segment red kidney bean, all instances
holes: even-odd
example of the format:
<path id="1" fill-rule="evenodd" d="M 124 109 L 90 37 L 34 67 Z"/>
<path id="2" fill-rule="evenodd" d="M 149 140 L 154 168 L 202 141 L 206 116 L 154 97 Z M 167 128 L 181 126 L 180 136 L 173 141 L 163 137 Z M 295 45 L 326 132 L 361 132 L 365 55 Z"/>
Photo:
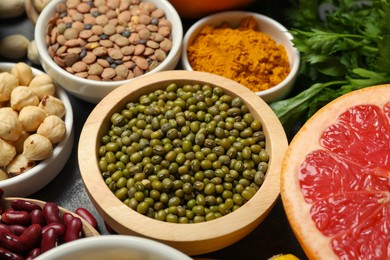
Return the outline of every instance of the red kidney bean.
<path id="1" fill-rule="evenodd" d="M 13 234 L 18 235 L 16 236 L 20 236 L 26 229 L 26 226 L 20 225 L 9 225 L 9 227 Z"/>
<path id="2" fill-rule="evenodd" d="M 118 233 L 114 230 L 112 228 L 105 220 L 104 223 L 104 224 L 107 231 L 111 234 L 115 234 Z"/>
<path id="3" fill-rule="evenodd" d="M 10 225 L 3 224 L 5 223 L 0 223 L 0 232 L 9 233 L 13 233 L 9 226 Z"/>
<path id="4" fill-rule="evenodd" d="M 55 247 L 58 241 L 59 237 L 57 230 L 54 228 L 49 228 L 46 232 L 42 234 L 41 245 L 41 254 Z"/>
<path id="5" fill-rule="evenodd" d="M 65 226 L 65 228 L 68 224 L 74 217 L 72 214 L 68 212 L 64 212 L 62 216 L 62 219 Z"/>
<path id="6" fill-rule="evenodd" d="M 0 246 L 5 248 L 11 251 L 16 253 L 20 253 L 25 251 L 25 246 L 21 241 L 19 237 L 11 233 L 6 233 L 0 232 Z"/>
<path id="7" fill-rule="evenodd" d="M 22 199 L 16 199 L 12 201 L 11 201 L 10 205 L 12 209 L 19 211 L 25 211 L 30 212 L 35 209 L 40 209 L 41 211 L 41 207 L 38 205 L 34 203 L 27 201 L 26 201 Z"/>
<path id="8" fill-rule="evenodd" d="M 96 218 L 86 209 L 81 207 L 77 208 L 74 212 L 84 219 L 93 227 L 96 229 L 98 227 Z"/>
<path id="9" fill-rule="evenodd" d="M 22 256 L 11 251 L 5 248 L 1 247 L 0 248 L 0 259 L 9 260 L 22 260 L 24 259 L 23 256 Z"/>
<path id="10" fill-rule="evenodd" d="M 6 224 L 13 225 L 26 225 L 30 223 L 31 217 L 30 219 L 30 214 L 26 211 L 5 211 L 1 216 L 1 221 Z"/>
<path id="11" fill-rule="evenodd" d="M 82 230 L 82 222 L 80 218 L 76 217 L 74 217 L 68 224 L 66 228 L 64 239 L 64 242 L 69 242 L 80 238 Z"/>
<path id="12" fill-rule="evenodd" d="M 32 250 L 32 249 L 38 245 L 41 239 L 42 228 L 41 227 L 39 224 L 33 224 L 28 227 L 27 228 L 20 237 L 21 242 L 25 245 L 25 250 L 28 251 Z"/>
<path id="13" fill-rule="evenodd" d="M 32 260 L 41 254 L 41 250 L 38 246 L 37 248 L 32 249 L 27 255 L 25 259 L 26 260 Z"/>
<path id="14" fill-rule="evenodd" d="M 59 235 L 59 236 L 63 236 L 65 233 L 66 228 L 65 228 L 64 224 L 59 223 L 55 223 L 53 222 L 48 224 L 42 228 L 42 233 L 46 232 L 47 230 L 51 228 L 55 228 L 57 231 Z"/>
<path id="15" fill-rule="evenodd" d="M 43 212 L 41 209 L 35 209 L 30 212 L 31 223 L 34 224 L 38 224 L 42 227 L 46 225 L 46 222 L 44 217 Z"/>
<path id="16" fill-rule="evenodd" d="M 45 218 L 47 224 L 55 222 L 56 223 L 61 223 L 61 219 L 59 213 L 59 209 L 57 205 L 55 203 L 51 202 L 46 202 L 44 206 L 43 207 L 43 214 Z"/>

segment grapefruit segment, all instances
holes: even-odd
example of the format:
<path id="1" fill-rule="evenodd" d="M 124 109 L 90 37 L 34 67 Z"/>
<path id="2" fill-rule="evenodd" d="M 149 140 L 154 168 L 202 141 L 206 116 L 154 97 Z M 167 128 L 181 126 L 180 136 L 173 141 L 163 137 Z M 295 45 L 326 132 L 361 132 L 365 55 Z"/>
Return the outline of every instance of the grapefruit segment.
<path id="1" fill-rule="evenodd" d="M 390 166 L 390 151 L 390 130 L 389 125 L 385 116 L 381 109 L 377 106 L 373 105 L 359 105 L 349 109 L 338 117 L 339 122 L 329 127 L 323 134 L 321 138 L 321 145 L 325 148 L 349 159 L 365 165 L 369 165 Z"/>
<path id="2" fill-rule="evenodd" d="M 293 230 L 309 258 L 326 259 L 390 259 L 390 85 L 381 85 L 360 90 L 347 94 L 333 101 L 320 110 L 304 125 L 291 142 L 285 156 L 282 168 L 281 194 L 286 213 Z"/>

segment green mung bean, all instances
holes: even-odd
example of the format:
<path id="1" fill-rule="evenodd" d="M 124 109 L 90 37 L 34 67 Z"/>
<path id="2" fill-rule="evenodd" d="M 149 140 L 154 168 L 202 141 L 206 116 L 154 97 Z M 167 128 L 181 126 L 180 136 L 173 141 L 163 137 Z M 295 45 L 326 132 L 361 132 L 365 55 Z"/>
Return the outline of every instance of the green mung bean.
<path id="1" fill-rule="evenodd" d="M 106 183 L 112 192 L 129 207 L 144 215 L 158 220 L 175 223 L 193 223 L 211 221 L 236 210 L 252 198 L 263 182 L 268 168 L 269 155 L 265 148 L 266 144 L 261 122 L 253 117 L 244 101 L 238 97 L 233 97 L 225 93 L 221 87 L 213 87 L 209 85 L 180 85 L 172 83 L 165 88 L 141 95 L 137 101 L 127 103 L 121 111 L 113 113 L 110 119 L 111 124 L 107 132 L 101 136 L 101 145 L 98 149 L 99 168 Z"/>

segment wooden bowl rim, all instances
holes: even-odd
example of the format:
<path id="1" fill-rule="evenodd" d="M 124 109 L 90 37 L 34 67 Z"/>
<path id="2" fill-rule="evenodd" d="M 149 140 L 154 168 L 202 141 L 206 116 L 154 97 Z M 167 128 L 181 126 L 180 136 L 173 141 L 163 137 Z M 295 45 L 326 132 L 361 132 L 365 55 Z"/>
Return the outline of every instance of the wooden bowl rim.
<path id="1" fill-rule="evenodd" d="M 279 120 L 268 105 L 252 91 L 238 83 L 229 79 L 209 73 L 193 71 L 176 70 L 160 72 L 136 79 L 114 90 L 103 99 L 91 112 L 84 125 L 79 139 L 78 154 L 80 173 L 92 202 L 108 224 L 119 233 L 128 233 L 127 229 L 141 235 L 164 241 L 188 242 L 214 239 L 237 233 L 236 232 L 249 226 L 251 232 L 264 218 L 269 212 L 275 203 L 280 191 L 280 168 L 283 157 L 288 144 L 284 130 Z M 222 87 L 226 93 L 243 97 L 252 114 L 258 116 L 263 123 L 263 130 L 266 135 L 266 148 L 270 154 L 270 161 L 266 179 L 260 189 L 256 192 L 255 196 L 239 209 L 221 218 L 202 223 L 180 224 L 163 222 L 142 215 L 128 207 L 122 202 L 108 189 L 101 189 L 106 186 L 98 167 L 97 151 L 99 131 L 101 130 L 101 124 L 107 116 L 118 110 L 114 106 L 123 107 L 130 99 L 135 101 L 138 97 L 137 93 L 147 88 L 151 91 L 157 89 L 156 85 L 166 86 L 170 83 L 176 83 L 181 84 L 186 82 L 215 85 Z"/>

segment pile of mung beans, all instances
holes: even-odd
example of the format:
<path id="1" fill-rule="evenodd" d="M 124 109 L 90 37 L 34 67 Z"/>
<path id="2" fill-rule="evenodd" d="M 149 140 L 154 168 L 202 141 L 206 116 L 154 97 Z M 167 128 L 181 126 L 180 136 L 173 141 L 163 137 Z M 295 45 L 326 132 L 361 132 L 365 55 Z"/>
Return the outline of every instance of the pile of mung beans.
<path id="1" fill-rule="evenodd" d="M 108 187 L 118 198 L 135 211 L 158 220 L 175 223 L 195 223 L 213 220 L 234 211 L 251 199 L 262 184 L 268 167 L 269 154 L 265 149 L 265 138 L 260 121 L 255 119 L 242 99 L 225 94 L 221 87 L 206 85 L 180 85 L 173 83 L 161 89 L 140 96 L 136 102 L 129 102 L 121 111 L 113 113 L 110 119 L 111 123 L 108 130 L 101 138 L 101 144 L 98 150 L 99 168 Z"/>

